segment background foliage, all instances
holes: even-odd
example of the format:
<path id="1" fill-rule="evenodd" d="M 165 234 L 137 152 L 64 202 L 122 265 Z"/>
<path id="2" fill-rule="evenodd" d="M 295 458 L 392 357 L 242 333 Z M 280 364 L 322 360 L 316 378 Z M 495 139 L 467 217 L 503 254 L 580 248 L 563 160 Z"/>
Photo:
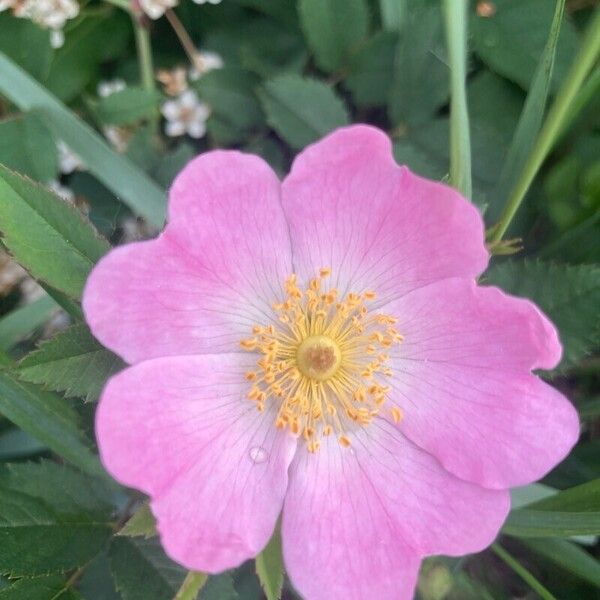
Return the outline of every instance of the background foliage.
<path id="1" fill-rule="evenodd" d="M 420 0 L 225 0 L 217 6 L 182 0 L 173 17 L 151 21 L 130 8 L 127 0 L 89 0 L 66 26 L 64 46 L 53 50 L 48 29 L 0 12 L 0 164 L 0 228 L 4 250 L 0 255 L 0 600 L 158 600 L 296 598 L 283 573 L 277 535 L 262 555 L 234 571 L 213 577 L 183 571 L 161 552 L 144 498 L 114 484 L 99 465 L 92 432 L 94 404 L 106 379 L 124 364 L 94 340 L 82 319 L 79 301 L 87 273 L 111 245 L 153 235 L 163 221 L 167 189 L 174 175 L 193 155 L 215 147 L 233 147 L 262 155 L 282 175 L 298 150 L 337 127 L 351 122 L 372 122 L 391 134 L 397 160 L 429 178 L 448 179 L 470 196 L 484 214 L 495 259 L 482 280 L 536 301 L 558 326 L 566 352 L 557 370 L 544 375 L 572 399 L 581 414 L 582 436 L 573 453 L 540 483 L 515 491 L 512 512 L 496 545 L 482 554 L 459 559 L 433 558 L 424 563 L 418 593 L 423 600 L 529 597 L 577 599 L 597 597 L 600 583 L 597 536 L 600 532 L 600 116 L 599 17 L 587 1 L 503 0 L 471 2 L 462 16 L 462 2 Z M 158 69 L 191 67 L 180 41 L 182 29 L 189 34 L 192 47 L 219 53 L 224 65 L 187 83 L 211 109 L 204 138 L 167 137 L 160 111 L 169 91 L 153 77 Z M 80 158 L 81 166 L 65 173 L 57 145 L 61 140 Z M 123 78 L 126 88 L 106 96 L 98 93 L 99 82 Z M 47 189 L 50 181 L 68 188 L 69 203 Z"/>

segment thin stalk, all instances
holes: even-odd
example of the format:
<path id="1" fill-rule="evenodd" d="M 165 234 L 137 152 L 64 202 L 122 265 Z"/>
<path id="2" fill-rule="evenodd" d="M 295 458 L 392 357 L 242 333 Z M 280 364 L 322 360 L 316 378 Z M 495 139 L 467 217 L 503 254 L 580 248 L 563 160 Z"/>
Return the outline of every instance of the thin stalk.
<path id="1" fill-rule="evenodd" d="M 166 17 L 178 38 L 191 63 L 200 71 L 202 68 L 202 61 L 197 48 L 184 26 L 176 14 L 172 9 L 168 9 L 165 13 Z"/>
<path id="2" fill-rule="evenodd" d="M 502 561 L 504 562 L 517 574 L 544 600 L 557 600 L 555 596 L 548 591 L 535 577 L 502 547 L 497 544 L 493 544 L 491 548 Z"/>
<path id="3" fill-rule="evenodd" d="M 469 199 L 472 193 L 471 166 L 471 154 L 469 124 L 466 91 L 466 74 L 467 52 L 466 46 L 467 0 L 444 0 L 444 12 L 450 68 L 450 84 L 451 92 L 450 115 L 450 183 Z"/>
<path id="4" fill-rule="evenodd" d="M 194 600 L 207 581 L 208 577 L 205 573 L 190 571 L 185 578 L 179 590 L 176 594 L 173 600 Z"/>
<path id="5" fill-rule="evenodd" d="M 147 28 L 134 16 L 132 15 L 136 44 L 141 82 L 144 89 L 151 91 L 155 90 L 154 72 L 152 55 L 150 41 L 150 36 Z"/>
<path id="6" fill-rule="evenodd" d="M 561 87 L 544 123 L 532 152 L 525 164 L 524 168 L 511 193 L 503 212 L 491 238 L 491 243 L 500 241 L 510 225 L 530 186 L 557 139 L 564 129 L 565 124 L 570 121 L 571 116 L 570 111 L 587 76 L 594 66 L 600 54 L 600 10 L 596 10 L 585 36 L 580 50 L 564 82 Z"/>

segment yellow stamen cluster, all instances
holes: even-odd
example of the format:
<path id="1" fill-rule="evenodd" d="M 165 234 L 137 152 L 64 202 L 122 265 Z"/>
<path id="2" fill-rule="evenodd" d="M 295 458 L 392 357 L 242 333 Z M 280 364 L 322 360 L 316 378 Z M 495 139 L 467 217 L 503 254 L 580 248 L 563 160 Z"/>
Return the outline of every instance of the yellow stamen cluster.
<path id="1" fill-rule="evenodd" d="M 277 321 L 267 325 L 254 325 L 251 337 L 240 342 L 241 347 L 248 351 L 260 353 L 257 369 L 246 373 L 246 379 L 252 384 L 248 396 L 262 413 L 268 404 L 276 401 L 277 411 L 275 425 L 279 428 L 289 428 L 294 434 L 303 436 L 311 453 L 318 450 L 321 437 L 335 433 L 343 448 L 352 444 L 346 433 L 353 425 L 365 426 L 380 412 L 390 388 L 384 381 L 393 374 L 389 366 L 388 349 L 403 339 L 395 327 L 397 319 L 385 314 L 369 313 L 366 304 L 376 299 L 376 292 L 350 293 L 340 299 L 337 288 L 323 289 L 323 280 L 329 276 L 330 269 L 320 269 L 319 276 L 311 280 L 306 290 L 299 289 L 296 274 L 285 281 L 286 299 L 273 305 Z M 390 414 L 395 422 L 399 422 L 403 415 L 398 407 L 391 407 Z"/>

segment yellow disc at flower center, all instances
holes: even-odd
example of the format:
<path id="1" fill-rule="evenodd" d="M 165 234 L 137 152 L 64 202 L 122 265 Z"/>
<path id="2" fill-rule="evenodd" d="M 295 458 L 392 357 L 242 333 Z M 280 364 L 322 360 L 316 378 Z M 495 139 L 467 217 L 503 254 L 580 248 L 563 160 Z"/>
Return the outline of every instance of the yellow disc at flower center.
<path id="1" fill-rule="evenodd" d="M 306 376 L 314 380 L 323 381 L 328 379 L 334 375 L 340 366 L 341 360 L 341 353 L 338 345 L 331 339 L 325 336 L 317 335 L 306 338 L 299 346 L 297 352 L 297 365 L 300 371 Z"/>

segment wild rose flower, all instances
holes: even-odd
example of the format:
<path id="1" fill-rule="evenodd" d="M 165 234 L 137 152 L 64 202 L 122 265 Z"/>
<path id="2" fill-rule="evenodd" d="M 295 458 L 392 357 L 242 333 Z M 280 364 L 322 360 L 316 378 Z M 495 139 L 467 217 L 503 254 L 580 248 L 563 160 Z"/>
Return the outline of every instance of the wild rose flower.
<path id="1" fill-rule="evenodd" d="M 84 294 L 84 312 L 95 336 L 133 365 L 109 381 L 98 408 L 96 427 L 103 463 L 120 482 L 148 493 L 166 553 L 186 567 L 213 573 L 234 567 L 262 551 L 281 511 L 284 564 L 294 585 L 306 599 L 412 598 L 421 558 L 434 554 L 459 555 L 480 551 L 492 542 L 509 511 L 509 488 L 539 479 L 567 454 L 578 437 L 577 413 L 564 397 L 530 371 L 555 367 L 562 353 L 555 328 L 533 303 L 474 283 L 488 264 L 482 220 L 475 208 L 450 187 L 421 178 L 394 163 L 388 138 L 373 127 L 355 126 L 339 130 L 300 153 L 283 185 L 261 158 L 232 151 L 209 152 L 189 163 L 170 189 L 169 223 L 159 238 L 114 249 L 92 272 Z"/>

